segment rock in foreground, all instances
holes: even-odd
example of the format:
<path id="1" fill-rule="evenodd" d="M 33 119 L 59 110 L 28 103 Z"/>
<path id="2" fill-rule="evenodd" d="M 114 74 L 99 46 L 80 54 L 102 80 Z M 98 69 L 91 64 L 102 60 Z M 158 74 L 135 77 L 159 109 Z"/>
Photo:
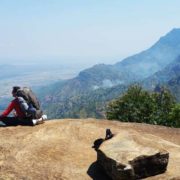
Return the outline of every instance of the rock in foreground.
<path id="1" fill-rule="evenodd" d="M 180 179 L 180 129 L 171 128 L 134 123 L 122 123 L 114 121 L 90 119 L 74 120 L 67 119 L 65 120 L 56 120 L 48 121 L 44 124 L 32 127 L 27 127 L 23 126 L 0 128 L 0 180 L 77 180 L 109 180 L 101 170 L 96 165 L 97 155 L 93 148 L 91 148 L 95 139 L 103 137 L 107 128 L 110 128 L 114 134 L 120 133 L 123 134 L 127 132 L 131 134 L 138 132 L 144 136 L 149 138 L 156 143 L 161 142 L 162 147 L 170 153 L 168 167 L 165 173 L 147 178 L 149 180 L 165 180 Z"/>
<path id="2" fill-rule="evenodd" d="M 138 133 L 131 133 L 123 132 L 119 134 L 110 139 L 104 142 L 97 151 L 97 159 L 104 169 L 107 174 L 114 180 L 124 180 L 139 179 L 155 175 L 160 174 L 165 172 L 168 164 L 169 157 L 169 153 L 164 149 L 162 148 L 160 140 L 158 143 L 153 139 L 149 137 L 143 137 Z"/>

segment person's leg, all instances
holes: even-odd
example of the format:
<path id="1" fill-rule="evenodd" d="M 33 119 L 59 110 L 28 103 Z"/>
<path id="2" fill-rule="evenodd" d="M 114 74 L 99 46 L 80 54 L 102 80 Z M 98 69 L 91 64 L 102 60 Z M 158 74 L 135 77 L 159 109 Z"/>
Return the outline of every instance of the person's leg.
<path id="1" fill-rule="evenodd" d="M 4 126 L 15 126 L 19 125 L 19 121 L 17 117 L 1 117 L 0 120 L 2 122 L 6 125 Z"/>
<path id="2" fill-rule="evenodd" d="M 44 120 L 47 120 L 47 115 L 42 115 L 41 118 L 37 119 L 32 119 L 34 125 L 37 125 L 42 124 L 46 121 Z"/>
<path id="3" fill-rule="evenodd" d="M 27 126 L 33 126 L 34 125 L 32 119 L 30 118 L 25 118 L 18 120 L 20 121 L 20 125 Z"/>
<path id="4" fill-rule="evenodd" d="M 33 107 L 29 107 L 27 111 L 28 116 L 34 118 L 36 117 L 36 109 Z"/>

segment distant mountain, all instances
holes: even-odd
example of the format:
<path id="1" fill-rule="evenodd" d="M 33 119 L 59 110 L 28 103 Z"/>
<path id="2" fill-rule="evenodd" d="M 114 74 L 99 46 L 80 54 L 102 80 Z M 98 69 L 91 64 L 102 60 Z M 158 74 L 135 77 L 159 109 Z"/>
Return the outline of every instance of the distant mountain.
<path id="1" fill-rule="evenodd" d="M 134 73 L 142 78 L 147 77 L 162 69 L 167 65 L 173 61 L 180 53 L 180 29 L 174 29 L 171 31 L 166 35 L 160 38 L 159 41 L 154 44 L 151 48 L 133 56 L 127 58 L 122 61 L 114 65 L 117 66 L 121 69 L 125 69 L 131 72 L 132 73 Z"/>
<path id="2" fill-rule="evenodd" d="M 82 93 L 89 91 L 92 91 L 102 87 L 107 88 L 107 87 L 111 87 L 118 84 L 124 84 L 124 82 L 125 78 L 128 82 L 129 77 L 126 78 L 124 77 L 122 72 L 118 71 L 114 66 L 110 65 L 99 64 L 94 66 L 93 67 L 80 72 L 78 76 L 75 78 L 70 80 L 65 83 L 64 87 L 69 94 L 76 94 L 77 92 Z"/>
<path id="3" fill-rule="evenodd" d="M 179 77 L 180 75 L 180 56 L 178 56 L 174 61 L 169 64 L 164 68 L 151 76 L 145 79 L 144 78 L 143 85 L 144 87 L 148 89 L 153 89 L 158 85 L 168 84 L 168 82 Z"/>
<path id="4" fill-rule="evenodd" d="M 180 103 L 180 75 L 178 75 L 178 76 L 173 78 L 169 81 L 166 83 L 166 85 L 170 90 L 175 97 L 178 103 L 179 101 Z"/>
<path id="5" fill-rule="evenodd" d="M 173 66 L 175 71 L 174 63 L 179 63 L 179 59 L 175 60 L 178 62 L 173 62 L 175 58 L 177 58 L 180 53 L 180 29 L 174 29 L 163 37 L 149 49 L 133 56 L 127 58 L 122 61 L 117 63 L 113 65 L 108 65 L 102 64 L 93 66 L 93 67 L 80 72 L 78 76 L 72 79 L 65 81 L 62 83 L 57 83 L 49 88 L 48 90 L 43 92 L 42 101 L 43 99 L 43 105 L 47 111 L 55 112 L 56 117 L 79 117 L 80 111 L 82 106 L 88 107 L 83 109 L 88 109 L 83 111 L 82 113 L 87 114 L 87 117 L 92 117 L 88 115 L 87 110 L 92 112 L 96 110 L 97 105 L 100 101 L 102 106 L 104 105 L 106 100 L 109 100 L 107 92 L 111 93 L 112 88 L 116 87 L 116 96 L 119 91 L 119 95 L 123 92 L 122 89 L 133 83 L 142 81 L 142 80 L 151 76 L 155 73 L 164 69 L 168 65 Z M 173 68 L 167 67 L 167 71 L 171 74 L 173 72 Z M 101 94 L 102 92 L 102 97 L 98 98 L 96 94 Z M 160 82 L 163 78 L 163 74 L 160 80 Z M 94 113 L 99 117 L 98 113 Z M 111 96 L 113 99 L 115 96 Z M 84 100 L 86 102 L 83 104 Z M 96 104 L 95 106 L 91 104 Z"/>
<path id="6" fill-rule="evenodd" d="M 123 84 L 125 85 L 137 81 L 141 80 L 147 77 L 152 75 L 156 72 L 162 69 L 167 65 L 173 61 L 180 53 L 180 29 L 174 29 L 163 37 L 160 38 L 160 40 L 147 50 L 133 56 L 127 58 L 122 61 L 117 63 L 113 65 L 108 65 L 102 64 L 93 66 L 93 67 L 80 72 L 77 77 L 68 81 L 62 86 L 59 87 L 56 93 L 60 94 L 62 91 L 67 90 L 68 94 L 73 94 L 77 92 L 84 92 L 84 90 L 94 90 L 98 88 L 111 87 L 119 84 Z"/>
<path id="7" fill-rule="evenodd" d="M 128 86 L 120 85 L 119 85 L 107 88 L 101 88 L 93 91 L 89 91 L 85 93 L 79 94 L 66 98 L 59 98 L 59 96 L 53 96 L 55 95 L 49 96 L 45 96 L 45 97 L 39 94 L 41 98 L 42 103 L 43 107 L 50 118 L 58 118 L 56 117 L 65 118 L 84 118 L 88 117 L 105 118 L 105 112 L 107 103 L 113 99 L 117 98 L 118 97 L 126 90 Z"/>
<path id="8" fill-rule="evenodd" d="M 49 86 L 47 91 L 43 91 L 43 94 L 52 98 L 52 102 L 62 101 L 66 99 L 70 98 L 74 96 L 79 96 L 83 94 L 86 94 L 92 91 L 94 91 L 100 88 L 109 88 L 118 85 L 130 84 L 131 83 L 138 80 L 133 74 L 127 72 L 121 71 L 123 72 L 119 71 L 115 66 L 109 65 L 100 64 L 93 66 L 93 67 L 80 72 L 78 76 L 72 79 L 58 83 L 54 84 L 54 85 L 50 87 Z"/>
<path id="9" fill-rule="evenodd" d="M 174 96 L 176 98 L 177 102 L 180 102 L 180 56 L 178 56 L 174 61 L 169 64 L 164 68 L 160 71 L 159 71 L 151 76 L 143 80 L 142 83 L 141 83 L 144 88 L 151 90 L 153 90 L 160 86 L 164 86 L 168 88 Z"/>

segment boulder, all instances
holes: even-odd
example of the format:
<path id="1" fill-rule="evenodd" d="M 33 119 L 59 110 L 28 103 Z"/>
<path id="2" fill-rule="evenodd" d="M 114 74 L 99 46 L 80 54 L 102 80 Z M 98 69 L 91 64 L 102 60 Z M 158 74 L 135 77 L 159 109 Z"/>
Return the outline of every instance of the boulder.
<path id="1" fill-rule="evenodd" d="M 103 142 L 97 151 L 97 160 L 99 164 L 103 167 L 107 175 L 111 177 L 114 180 L 130 180 L 139 179 L 160 174 L 165 172 L 167 168 L 169 158 L 169 154 L 162 146 L 160 141 L 157 142 L 155 139 L 150 136 L 143 136 L 138 133 L 132 133 L 124 132 L 116 135 L 113 138 Z"/>

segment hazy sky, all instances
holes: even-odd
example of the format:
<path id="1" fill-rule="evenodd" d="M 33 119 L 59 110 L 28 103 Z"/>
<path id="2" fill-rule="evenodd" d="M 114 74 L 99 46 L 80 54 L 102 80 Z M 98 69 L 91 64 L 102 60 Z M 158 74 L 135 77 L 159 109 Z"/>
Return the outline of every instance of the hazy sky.
<path id="1" fill-rule="evenodd" d="M 180 0 L 0 0 L 0 60 L 12 60 L 21 59 L 22 61 L 39 60 L 57 60 L 66 62 L 98 63 L 115 63 L 123 58 L 148 48 L 162 36 L 172 29 L 180 27 Z"/>

